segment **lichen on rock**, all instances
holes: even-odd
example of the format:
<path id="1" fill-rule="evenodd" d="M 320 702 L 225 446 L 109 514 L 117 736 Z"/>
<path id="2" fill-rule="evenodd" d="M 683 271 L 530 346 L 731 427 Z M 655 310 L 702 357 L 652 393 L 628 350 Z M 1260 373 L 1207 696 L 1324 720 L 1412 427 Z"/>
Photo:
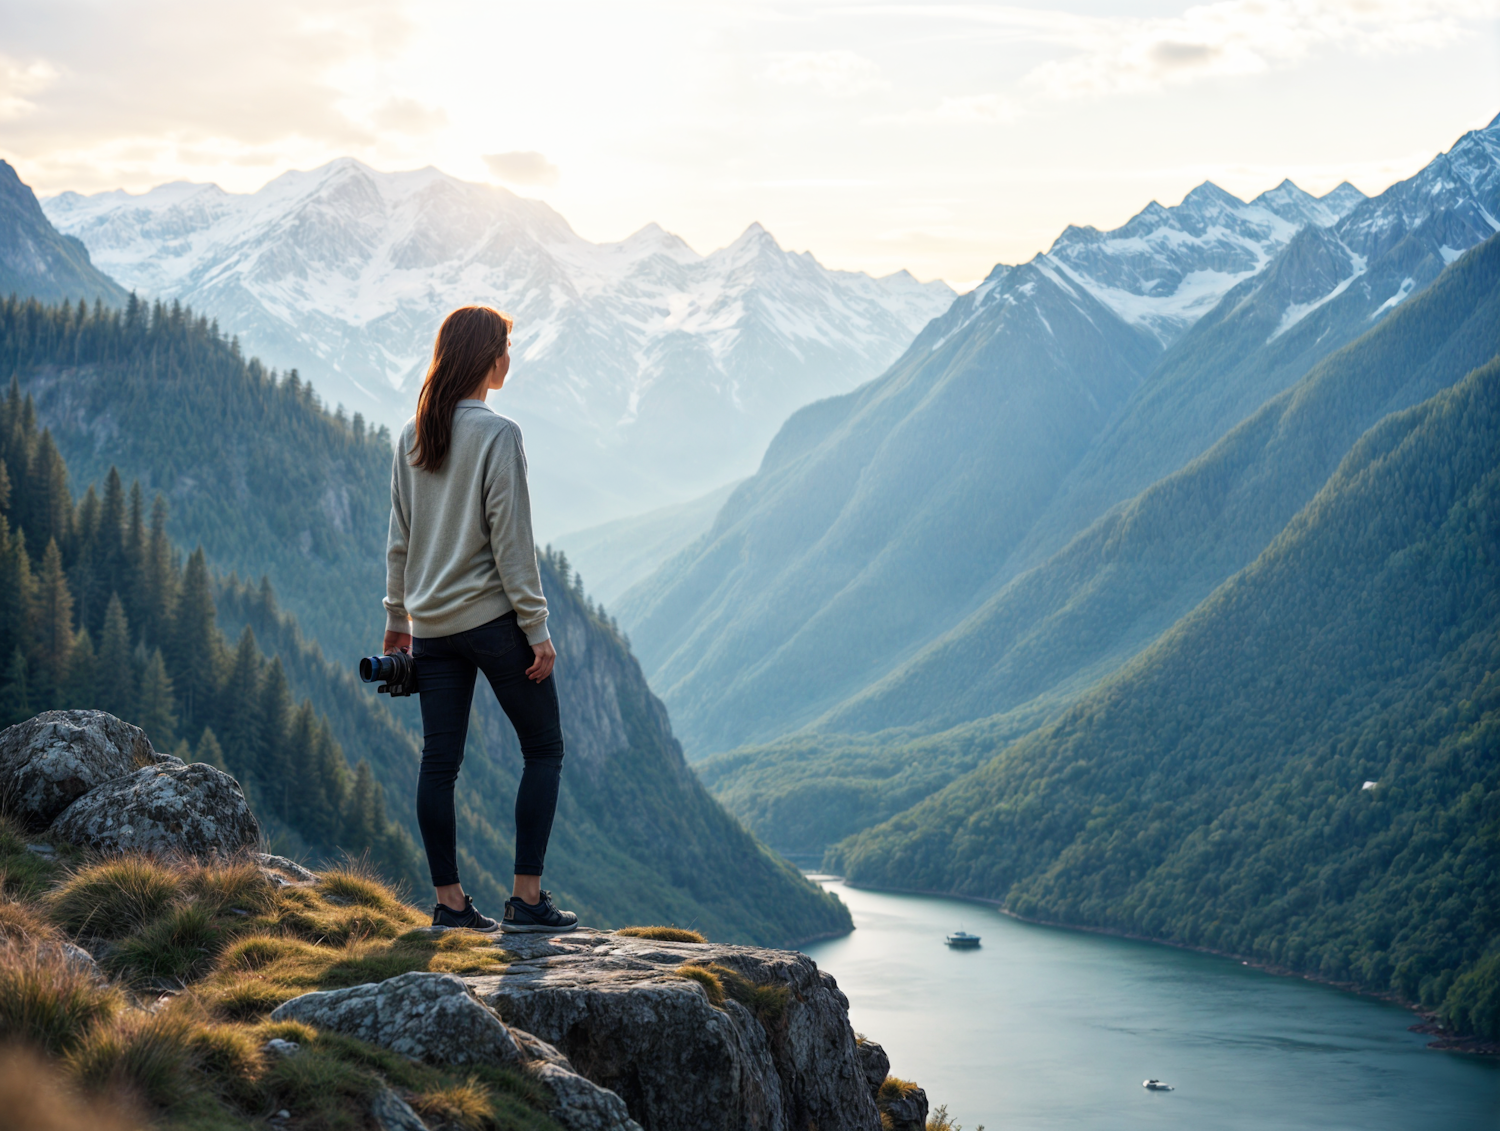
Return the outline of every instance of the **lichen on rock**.
<path id="1" fill-rule="evenodd" d="M 6 812 L 31 827 L 43 829 L 86 792 L 108 781 L 171 758 L 156 753 L 143 730 L 105 712 L 94 710 L 46 711 L 0 732 L 0 780 Z"/>
<path id="2" fill-rule="evenodd" d="M 260 835 L 259 827 L 238 783 L 229 775 L 204 763 L 185 764 L 172 757 L 95 786 L 69 805 L 54 821 L 49 832 L 56 838 L 99 851 L 131 851 L 192 856 L 231 855 L 254 846 Z"/>

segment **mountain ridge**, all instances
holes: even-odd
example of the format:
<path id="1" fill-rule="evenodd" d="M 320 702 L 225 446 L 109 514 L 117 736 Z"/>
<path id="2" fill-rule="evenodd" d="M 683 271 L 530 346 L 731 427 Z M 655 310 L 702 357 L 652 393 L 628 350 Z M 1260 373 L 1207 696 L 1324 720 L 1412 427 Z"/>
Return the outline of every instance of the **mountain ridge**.
<path id="1" fill-rule="evenodd" d="M 755 222 L 728 246 L 703 255 L 654 223 L 615 243 L 591 244 L 546 204 L 429 169 L 387 174 L 345 157 L 315 170 L 284 173 L 254 194 L 232 194 L 212 186 L 177 183 L 144 193 L 60 194 L 44 204 L 51 221 L 84 241 L 103 264 L 144 293 L 181 300 L 211 314 L 251 352 L 299 370 L 329 405 L 338 402 L 395 431 L 410 416 L 437 326 L 449 309 L 469 302 L 488 301 L 516 315 L 515 366 L 506 390 L 508 407 L 529 436 L 537 517 L 544 536 L 700 495 L 751 470 L 766 441 L 789 412 L 811 400 L 851 388 L 884 369 L 925 322 L 951 302 L 952 289 L 898 272 L 882 278 L 823 268 L 809 252 L 787 252 Z"/>

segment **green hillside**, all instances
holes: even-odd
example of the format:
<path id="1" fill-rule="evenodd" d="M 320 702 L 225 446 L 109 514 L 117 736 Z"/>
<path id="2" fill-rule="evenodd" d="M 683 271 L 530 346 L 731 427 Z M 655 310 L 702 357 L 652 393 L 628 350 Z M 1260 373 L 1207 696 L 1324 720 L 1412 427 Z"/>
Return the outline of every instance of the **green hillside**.
<path id="1" fill-rule="evenodd" d="M 17 376 L 79 484 L 100 483 L 111 465 L 172 501 L 168 530 L 176 543 L 202 546 L 213 568 L 254 577 L 266 574 L 308 631 L 332 652 L 351 657 L 380 640 L 391 447 L 388 435 L 368 431 L 358 416 L 350 420 L 325 410 L 295 373 L 281 376 L 244 357 L 206 321 L 177 306 L 137 304 L 132 295 L 120 318 L 87 316 L 77 307 L 62 311 L 20 301 L 0 302 L 0 374 Z"/>
<path id="2" fill-rule="evenodd" d="M 1500 561 L 1500 359 L 1414 408 L 1389 416 L 1361 439 L 1328 482 L 1269 548 L 1142 656 L 1063 715 L 908 812 L 840 844 L 830 856 L 856 882 L 988 897 L 1023 915 L 1219 949 L 1438 1007 L 1459 1029 L 1500 1036 Z"/>
<path id="3" fill-rule="evenodd" d="M 142 726 L 158 749 L 227 769 L 239 779 L 275 848 L 324 859 L 342 852 L 363 856 L 392 879 L 410 884 L 419 878 L 417 854 L 410 834 L 386 815 L 383 792 L 365 760 L 351 770 L 327 722 L 306 697 L 299 704 L 280 661 L 266 658 L 248 632 L 233 643 L 218 629 L 210 575 L 201 550 L 183 562 L 166 537 L 166 505 L 158 495 L 148 522 L 139 483 L 128 491 L 112 468 L 100 495 L 90 488 L 76 506 L 68 489 L 68 470 L 47 432 L 37 431 L 33 404 L 13 385 L 0 410 L 0 616 L 9 649 L 0 686 L 0 724 L 11 725 L 49 708 L 98 708 Z"/>
<path id="4" fill-rule="evenodd" d="M 944 785 L 1049 716 L 1136 654 L 1263 550 L 1323 484 L 1360 436 L 1389 412 L 1419 402 L 1500 352 L 1500 239 L 1491 239 L 1455 263 L 1430 289 L 1412 298 L 1367 335 L 1324 361 L 1295 386 L 1270 401 L 1197 460 L 1098 521 L 1047 562 L 1012 581 L 955 629 L 799 735 L 705 760 L 699 770 L 719 798 L 760 836 L 782 850 L 810 853 L 887 817 Z"/>

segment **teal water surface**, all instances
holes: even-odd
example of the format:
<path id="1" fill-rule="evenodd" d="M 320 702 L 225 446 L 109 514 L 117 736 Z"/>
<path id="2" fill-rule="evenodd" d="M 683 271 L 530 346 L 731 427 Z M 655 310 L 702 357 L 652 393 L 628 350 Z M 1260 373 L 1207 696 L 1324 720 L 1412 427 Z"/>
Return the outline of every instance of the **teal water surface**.
<path id="1" fill-rule="evenodd" d="M 1318 1131 L 1500 1131 L 1500 1063 L 1430 1050 L 1427 1037 L 1408 1031 L 1416 1017 L 1399 1007 L 1294 978 L 1273 976 L 1235 961 L 1158 945 L 1026 924 L 980 905 L 938 898 L 868 892 L 821 880 L 849 905 L 857 929 L 852 935 L 804 947 L 850 998 L 853 1027 L 886 1047 L 894 1074 L 921 1083 L 934 1106 L 942 1102 L 967 1131 L 985 1123 L 990 1131 Z M 977 951 L 950 951 L 942 939 L 960 927 L 983 937 Z M 1141 1082 L 1151 1076 L 1175 1085 L 1171 1093 L 1147 1093 Z"/>

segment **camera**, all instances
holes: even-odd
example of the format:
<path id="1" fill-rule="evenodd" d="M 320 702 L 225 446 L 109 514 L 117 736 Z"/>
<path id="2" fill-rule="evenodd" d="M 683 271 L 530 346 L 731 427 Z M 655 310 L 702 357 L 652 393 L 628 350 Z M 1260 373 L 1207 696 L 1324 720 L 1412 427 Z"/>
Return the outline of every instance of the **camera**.
<path id="1" fill-rule="evenodd" d="M 415 660 L 408 652 L 396 652 L 388 654 L 363 658 L 359 663 L 359 672 L 362 680 L 367 683 L 383 681 L 376 691 L 396 697 L 409 696 L 418 690 Z"/>

